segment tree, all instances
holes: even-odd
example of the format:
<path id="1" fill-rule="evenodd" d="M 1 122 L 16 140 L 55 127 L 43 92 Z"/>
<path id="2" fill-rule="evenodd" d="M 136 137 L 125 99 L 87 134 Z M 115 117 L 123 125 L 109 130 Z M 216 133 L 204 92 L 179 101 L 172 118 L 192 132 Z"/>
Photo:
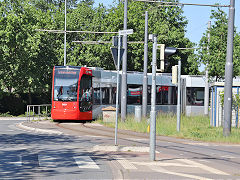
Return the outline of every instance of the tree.
<path id="1" fill-rule="evenodd" d="M 168 7 L 158 8 L 157 3 L 149 4 L 151 3 L 134 2 L 130 1 L 128 5 L 128 29 L 134 29 L 134 34 L 128 37 L 128 41 L 143 41 L 144 37 L 144 30 L 145 22 L 144 14 L 147 9 L 149 12 L 149 32 L 158 35 L 158 42 L 166 44 L 166 46 L 181 47 L 192 47 L 195 45 L 189 41 L 185 36 L 185 30 L 187 23 L 186 19 L 182 16 L 183 11 L 178 7 Z M 68 27 L 73 30 L 77 29 L 80 30 L 103 31 L 112 32 L 117 32 L 123 28 L 123 5 L 121 2 L 108 9 L 101 5 L 97 8 L 93 9 L 92 6 L 84 3 L 80 3 L 77 9 L 73 10 L 71 15 L 71 21 Z M 111 44 L 107 45 L 76 45 L 72 44 L 67 48 L 71 50 L 70 55 L 71 63 L 75 65 L 80 65 L 85 64 L 89 66 L 99 66 L 108 69 L 114 69 L 114 66 L 110 52 L 110 48 Z M 132 44 L 128 45 L 128 70 L 135 71 L 143 71 L 143 43 L 141 44 Z M 181 58 L 183 65 L 183 74 L 194 73 L 198 73 L 198 64 L 192 62 L 193 56 L 194 56 L 192 51 L 180 51 L 177 56 L 173 57 L 169 60 L 170 65 L 167 69 L 167 72 L 171 72 L 171 66 L 177 64 L 178 59 Z M 106 41 L 111 41 L 113 34 L 109 35 L 104 35 L 96 34 L 92 35 L 86 34 L 82 35 L 69 35 L 71 38 L 67 41 L 74 40 L 86 40 L 97 41 L 101 40 Z M 151 70 L 151 61 L 149 61 L 149 70 Z M 151 59 L 151 51 L 149 51 L 149 59 Z M 151 49 L 151 43 L 149 43 L 150 47 Z M 83 13 L 87 11 L 87 14 Z M 187 58 L 191 56 L 192 58 Z"/>
<path id="2" fill-rule="evenodd" d="M 0 11 L 1 15 L 0 20 L 0 42 L 1 46 L 0 49 L 2 57 L 0 68 L 0 76 L 3 81 L 4 85 L 9 91 L 15 94 L 20 93 L 29 93 L 29 103 L 31 103 L 31 93 L 36 92 L 44 92 L 50 89 L 49 85 L 51 82 L 51 69 L 57 57 L 53 54 L 55 45 L 50 46 L 53 41 L 51 41 L 51 37 L 35 30 L 41 26 L 52 21 L 51 17 L 51 13 L 42 11 L 35 8 L 26 0 L 8 1 L 6 0 L 2 2 Z"/>
<path id="3" fill-rule="evenodd" d="M 212 10 L 211 18 L 214 22 L 211 28 L 210 33 L 210 42 L 208 45 L 208 36 L 207 38 L 208 31 L 205 33 L 200 41 L 199 48 L 199 56 L 202 62 L 206 65 L 207 65 L 208 70 L 211 77 L 216 77 L 216 81 L 224 77 L 225 71 L 227 41 L 228 21 L 227 16 L 225 12 L 219 8 L 217 9 L 219 10 Z M 234 45 L 233 64 L 234 66 L 233 71 L 234 69 L 233 74 L 234 76 L 239 75 L 239 69 L 240 61 L 239 57 L 240 49 L 240 39 L 239 34 L 237 34 L 235 29 L 234 36 Z M 209 48 L 209 53 L 207 50 L 207 45 Z"/>
<path id="4" fill-rule="evenodd" d="M 29 105 L 32 101 L 31 94 L 36 93 L 50 92 L 51 88 L 51 76 L 53 65 L 63 65 L 64 50 L 64 37 L 62 33 L 51 33 L 38 31 L 38 29 L 64 30 L 64 0 L 2 0 L 0 4 L 0 77 L 2 85 L 0 90 L 7 90 L 13 94 L 27 93 L 29 96 Z M 183 15 L 182 9 L 178 7 L 168 7 L 158 8 L 157 3 L 146 3 L 129 1 L 128 14 L 128 28 L 134 29 L 134 34 L 128 37 L 128 41 L 143 41 L 144 37 L 144 14 L 147 9 L 149 12 L 149 33 L 153 33 L 158 35 L 158 43 L 164 43 L 168 46 L 179 47 L 193 47 L 194 44 L 189 41 L 185 36 L 185 28 L 188 22 Z M 67 30 L 95 31 L 96 32 L 117 32 L 123 28 L 123 3 L 115 3 L 112 7 L 107 8 L 100 4 L 98 7 L 93 7 L 93 0 L 84 0 L 80 1 L 74 0 L 68 1 L 67 20 Z M 85 65 L 90 66 L 101 67 L 107 69 L 115 69 L 110 50 L 111 43 L 94 45 L 73 43 L 73 41 L 79 40 L 84 41 L 111 41 L 113 35 L 118 33 L 107 34 L 67 33 L 67 65 L 74 65 L 81 66 Z M 143 71 L 143 43 L 141 44 L 128 44 L 128 70 L 139 71 Z M 178 58 L 182 59 L 183 68 L 182 73 L 197 73 L 197 63 L 193 63 L 195 58 L 192 51 L 181 51 L 170 59 L 170 65 L 176 65 Z M 149 43 L 149 59 L 152 58 L 150 49 L 152 43 Z M 149 60 L 148 68 L 151 70 L 151 60 Z M 169 66 L 167 72 L 171 71 Z"/>

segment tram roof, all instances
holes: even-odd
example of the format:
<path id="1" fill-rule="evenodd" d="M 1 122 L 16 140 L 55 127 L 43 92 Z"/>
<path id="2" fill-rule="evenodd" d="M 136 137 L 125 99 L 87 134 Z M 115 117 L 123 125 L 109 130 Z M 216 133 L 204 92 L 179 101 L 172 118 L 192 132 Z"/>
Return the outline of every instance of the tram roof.
<path id="1" fill-rule="evenodd" d="M 116 71 L 106 70 L 101 69 L 91 68 L 94 76 L 93 81 L 94 83 L 109 84 L 116 84 L 117 82 L 117 73 Z M 143 81 L 143 73 L 141 72 L 128 72 L 127 75 L 127 84 L 130 85 L 142 85 Z M 171 86 L 175 86 L 171 81 L 171 75 L 161 73 L 160 75 L 159 72 L 156 76 L 156 84 L 158 85 Z M 151 73 L 148 73 L 148 85 L 151 85 L 152 83 L 152 77 Z M 120 75 L 121 77 L 122 73 L 120 70 Z"/>

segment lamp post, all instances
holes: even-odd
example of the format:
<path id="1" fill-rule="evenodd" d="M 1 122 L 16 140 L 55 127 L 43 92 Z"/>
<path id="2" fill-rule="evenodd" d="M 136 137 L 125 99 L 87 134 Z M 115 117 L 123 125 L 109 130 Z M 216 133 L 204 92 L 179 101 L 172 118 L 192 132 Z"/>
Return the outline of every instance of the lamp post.
<path id="1" fill-rule="evenodd" d="M 66 66 L 66 31 L 67 17 L 66 18 L 67 12 L 67 2 L 66 1 L 68 0 L 65 0 L 65 18 L 64 33 L 64 66 Z"/>

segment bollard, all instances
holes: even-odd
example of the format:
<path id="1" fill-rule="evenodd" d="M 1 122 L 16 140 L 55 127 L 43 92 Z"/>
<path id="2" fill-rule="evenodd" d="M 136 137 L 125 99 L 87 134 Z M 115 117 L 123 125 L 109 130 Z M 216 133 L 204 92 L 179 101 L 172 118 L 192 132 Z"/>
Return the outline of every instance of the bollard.
<path id="1" fill-rule="evenodd" d="M 142 117 L 141 110 L 141 106 L 135 106 L 135 120 L 136 122 L 140 122 Z"/>

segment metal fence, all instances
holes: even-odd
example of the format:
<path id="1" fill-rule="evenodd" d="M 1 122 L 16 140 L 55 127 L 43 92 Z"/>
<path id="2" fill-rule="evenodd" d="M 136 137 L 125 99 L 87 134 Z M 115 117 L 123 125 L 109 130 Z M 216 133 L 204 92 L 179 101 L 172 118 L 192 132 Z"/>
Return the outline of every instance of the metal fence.
<path id="1" fill-rule="evenodd" d="M 35 120 L 46 119 L 50 119 L 51 113 L 51 104 L 44 104 L 40 105 L 27 105 L 27 115 L 26 113 L 27 120 Z"/>

